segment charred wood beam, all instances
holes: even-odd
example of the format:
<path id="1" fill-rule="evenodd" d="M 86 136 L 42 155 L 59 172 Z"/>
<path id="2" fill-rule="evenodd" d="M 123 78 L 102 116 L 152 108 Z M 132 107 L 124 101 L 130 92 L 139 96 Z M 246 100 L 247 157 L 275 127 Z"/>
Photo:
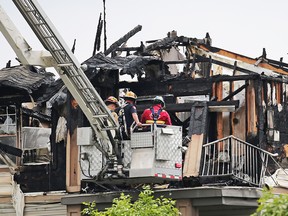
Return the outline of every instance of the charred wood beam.
<path id="1" fill-rule="evenodd" d="M 10 68 L 11 66 L 11 60 L 9 60 L 6 64 L 6 68 Z"/>
<path id="2" fill-rule="evenodd" d="M 203 61 L 196 61 L 195 59 L 195 61 L 192 59 L 188 59 L 186 60 L 180 60 L 168 61 L 164 61 L 164 64 L 168 65 L 169 64 L 184 64 L 196 62 L 196 63 L 201 62 Z"/>
<path id="3" fill-rule="evenodd" d="M 107 36 L 106 21 L 106 2 L 107 1 L 103 0 L 103 6 L 104 18 L 103 22 L 104 20 L 104 51 L 108 50 L 107 49 Z"/>
<path id="4" fill-rule="evenodd" d="M 173 82 L 161 82 L 153 81 L 131 82 L 120 82 L 118 88 L 129 88 L 133 91 L 138 95 L 140 96 L 151 95 L 155 95 L 155 91 L 159 95 L 172 94 L 175 96 L 180 96 L 203 95 L 207 95 L 211 93 L 212 82 L 208 79 L 202 79 L 201 78 L 194 80 L 190 79 L 184 80 L 173 80 Z"/>
<path id="5" fill-rule="evenodd" d="M 168 89 L 168 94 L 172 94 L 175 96 L 181 96 L 200 95 L 206 95 L 211 94 L 212 84 L 212 82 L 208 79 L 202 79 L 203 81 L 206 80 L 206 83 L 200 82 L 200 79 L 199 81 L 193 80 L 186 80 L 175 82 L 175 81 L 167 83 Z"/>
<path id="6" fill-rule="evenodd" d="M 43 121 L 47 122 L 51 122 L 51 116 L 49 116 L 39 112 L 31 110 L 32 109 L 22 108 L 22 113 L 31 117 L 36 118 Z"/>
<path id="7" fill-rule="evenodd" d="M 282 62 L 281 60 L 279 61 L 274 60 L 270 59 L 266 59 L 266 60 L 268 63 L 269 64 L 274 65 L 272 66 L 278 67 L 284 70 L 287 70 L 288 72 L 288 64 L 283 62 L 282 63 L 283 59 L 282 57 Z"/>
<path id="8" fill-rule="evenodd" d="M 18 148 L 16 148 L 14 147 L 0 142 L 0 150 L 4 152 L 15 156 L 20 157 L 22 156 L 22 150 Z"/>
<path id="9" fill-rule="evenodd" d="M 74 55 L 75 52 L 76 46 L 76 39 L 74 39 L 73 45 L 71 49 L 71 51 Z"/>
<path id="10" fill-rule="evenodd" d="M 166 64 L 183 64 L 192 63 L 194 61 L 197 63 L 202 62 L 207 62 L 219 65 L 233 70 L 234 71 L 238 71 L 249 74 L 256 74 L 256 73 L 250 70 L 243 68 L 236 66 L 238 65 L 233 64 L 233 65 L 223 62 L 222 62 L 218 60 L 212 59 L 205 57 L 197 55 L 196 54 L 196 59 L 194 60 L 193 59 L 177 61 L 167 61 L 163 63 Z"/>
<path id="11" fill-rule="evenodd" d="M 267 145 L 265 129 L 265 123 L 266 125 L 265 119 L 265 115 L 263 112 L 262 100 L 266 100 L 263 98 L 262 97 L 262 92 L 264 89 L 264 97 L 266 96 L 267 98 L 267 87 L 265 90 L 266 85 L 264 84 L 262 80 L 257 80 L 256 85 L 256 92 L 255 90 L 256 100 L 257 118 L 258 139 L 258 147 L 262 148 L 263 149 L 267 149 Z M 265 101 L 266 103 L 268 102 L 266 101 Z"/>
<path id="12" fill-rule="evenodd" d="M 173 37 L 173 41 L 178 42 L 177 46 L 186 46 L 190 44 L 195 45 L 203 44 L 207 45 L 207 41 L 208 42 L 210 47 L 211 43 L 211 39 L 208 33 L 208 35 L 209 36 L 204 39 L 191 38 L 187 37 L 181 36 L 174 38 Z M 150 40 L 146 41 L 147 45 L 149 43 L 155 43 L 155 42 L 163 40 L 164 39 L 153 39 L 155 40 Z"/>
<path id="13" fill-rule="evenodd" d="M 230 99 L 237 94 L 247 87 L 249 84 L 250 83 L 247 83 L 243 85 L 236 90 L 231 93 L 226 97 L 222 99 L 222 101 L 226 101 Z"/>
<path id="14" fill-rule="evenodd" d="M 203 95 L 206 95 L 211 93 L 212 82 L 227 81 L 252 80 L 258 79 L 261 76 L 258 74 L 254 74 L 252 75 L 224 76 L 226 75 L 213 76 L 207 79 L 205 78 L 198 78 L 194 80 L 192 79 L 180 80 L 176 78 L 164 82 L 150 81 L 145 80 L 140 82 L 120 82 L 117 88 L 129 88 L 134 91 L 137 95 L 141 96 L 148 95 L 154 95 L 156 91 L 158 95 L 172 94 L 175 96 Z"/>
<path id="15" fill-rule="evenodd" d="M 149 43 L 154 43 L 159 40 L 161 39 L 156 40 L 158 39 L 153 39 L 155 40 L 149 40 L 144 42 Z"/>
<path id="16" fill-rule="evenodd" d="M 139 25 L 137 26 L 122 37 L 111 45 L 104 53 L 105 56 L 106 54 L 106 56 L 115 51 L 119 46 L 125 42 L 130 38 L 140 31 L 141 31 L 142 27 L 143 26 Z"/>
<path id="17" fill-rule="evenodd" d="M 198 102 L 185 103 L 177 104 L 166 104 L 165 109 L 166 111 L 170 113 L 177 112 L 190 112 L 192 106 L 199 106 L 204 103 L 196 101 Z M 231 101 L 207 101 L 208 109 L 210 105 L 211 106 L 215 107 L 216 106 L 235 106 L 235 108 L 238 108 L 239 106 L 239 100 L 235 100 Z M 137 110 L 140 114 L 141 113 L 146 109 L 148 108 L 147 105 L 137 105 Z"/>
<path id="18" fill-rule="evenodd" d="M 139 47 L 120 47 L 115 50 L 116 51 L 139 51 L 143 48 Z"/>
<path id="19" fill-rule="evenodd" d="M 280 77 L 273 77 L 261 76 L 261 80 L 266 81 L 271 81 L 284 83 L 288 83 L 288 80 L 286 79 L 284 79 Z"/>
<path id="20" fill-rule="evenodd" d="M 239 75 L 233 76 L 225 75 L 221 75 L 211 76 L 212 82 L 229 81 L 234 81 L 249 80 L 253 80 L 261 78 L 259 74 L 253 74 L 251 75 Z"/>
<path id="21" fill-rule="evenodd" d="M 257 62 L 257 59 L 253 59 L 242 55 L 238 54 L 222 49 L 215 47 L 209 47 L 204 45 L 200 45 L 199 47 L 204 50 L 216 54 L 230 58 L 239 60 L 239 61 L 253 65 Z M 266 58 L 265 61 L 259 64 L 260 67 L 265 68 L 274 72 L 282 74 L 287 75 L 287 70 L 280 69 L 279 67 L 276 67 L 271 64 L 268 63 Z M 278 65 L 278 62 L 277 63 Z"/>
<path id="22" fill-rule="evenodd" d="M 100 50 L 101 40 L 101 36 L 103 24 L 103 21 L 101 16 L 103 15 L 100 12 L 98 23 L 97 29 L 95 37 L 93 50 L 92 55 L 93 56 L 97 53 L 95 52 Z"/>

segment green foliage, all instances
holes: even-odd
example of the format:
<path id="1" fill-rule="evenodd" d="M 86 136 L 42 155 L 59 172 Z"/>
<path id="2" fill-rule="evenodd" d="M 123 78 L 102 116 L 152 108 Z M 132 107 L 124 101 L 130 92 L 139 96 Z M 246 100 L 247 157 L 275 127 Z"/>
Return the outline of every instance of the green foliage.
<path id="1" fill-rule="evenodd" d="M 255 213 L 250 216 L 288 216 L 288 195 L 286 194 L 284 194 L 276 195 L 272 193 L 268 189 L 264 189 L 262 195 L 258 201 L 259 205 Z"/>
<path id="2" fill-rule="evenodd" d="M 82 210 L 82 215 L 89 216 L 175 216 L 180 215 L 179 210 L 175 206 L 177 202 L 169 198 L 165 198 L 162 196 L 159 198 L 154 198 L 154 193 L 149 186 L 144 186 L 142 192 L 140 192 L 138 199 L 132 204 L 130 195 L 125 195 L 122 193 L 119 198 L 115 198 L 113 201 L 112 207 L 108 208 L 104 211 L 100 212 L 95 208 L 96 206 L 95 202 L 89 203 L 82 203 L 88 207 Z"/>

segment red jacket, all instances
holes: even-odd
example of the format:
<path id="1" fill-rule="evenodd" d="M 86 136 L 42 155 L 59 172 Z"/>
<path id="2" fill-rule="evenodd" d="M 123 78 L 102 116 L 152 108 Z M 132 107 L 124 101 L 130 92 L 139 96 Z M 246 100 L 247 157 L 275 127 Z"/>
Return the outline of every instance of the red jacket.
<path id="1" fill-rule="evenodd" d="M 156 124 L 161 124 L 172 125 L 170 116 L 167 111 L 163 110 L 159 113 L 159 116 L 156 122 Z M 141 117 L 141 122 L 145 124 L 150 123 L 154 123 L 153 117 L 152 114 L 151 108 L 147 109 L 145 109 Z M 153 105 L 152 108 L 153 109 L 155 114 L 157 115 L 160 108 L 161 110 L 162 108 L 163 107 L 159 104 L 155 104 L 157 105 Z"/>

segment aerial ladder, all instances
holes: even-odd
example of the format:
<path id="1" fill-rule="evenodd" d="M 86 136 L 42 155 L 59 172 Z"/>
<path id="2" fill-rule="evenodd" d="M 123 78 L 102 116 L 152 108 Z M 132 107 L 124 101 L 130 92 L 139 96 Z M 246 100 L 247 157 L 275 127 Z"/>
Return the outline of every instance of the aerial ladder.
<path id="1" fill-rule="evenodd" d="M 58 73 L 64 84 L 78 103 L 81 109 L 87 118 L 95 135 L 96 142 L 82 144 L 78 143 L 81 161 L 79 159 L 83 179 L 92 179 L 98 181 L 105 180 L 110 181 L 115 178 L 121 178 L 126 182 L 128 176 L 133 183 L 135 178 L 137 183 L 150 182 L 151 179 L 162 182 L 168 180 L 177 181 L 181 179 L 182 173 L 182 154 L 181 150 L 182 142 L 182 127 L 168 125 L 159 127 L 156 125 L 145 126 L 147 130 L 139 129 L 135 126 L 131 130 L 131 140 L 114 140 L 112 132 L 117 131 L 119 127 L 102 99 L 86 76 L 79 63 L 36 0 L 12 0 L 28 23 L 44 47 L 48 51 L 42 52 L 33 51 L 24 39 L 20 41 L 15 38 L 15 31 L 10 31 L 16 27 L 3 25 L 12 25 L 6 18 L 2 24 L 4 13 L 0 11 L 0 29 L 19 58 L 24 65 L 35 65 L 47 67 L 53 66 Z M 103 160 L 96 163 L 90 163 L 94 159 Z M 94 144 L 98 149 L 93 148 Z M 91 128 L 81 128 L 86 130 Z"/>
<path id="2" fill-rule="evenodd" d="M 115 143 L 110 131 L 117 130 L 118 124 L 113 117 L 104 102 L 87 77 L 81 67 L 79 63 L 72 52 L 68 47 L 37 1 L 33 0 L 12 0 L 34 32 L 46 50 L 47 48 L 54 60 L 54 67 L 58 73 L 64 84 L 77 102 L 90 123 L 91 127 L 95 133 L 97 140 L 95 144 L 98 150 L 105 155 L 106 159 L 112 155 L 107 151 L 109 143 L 112 143 L 112 147 L 115 147 Z"/>

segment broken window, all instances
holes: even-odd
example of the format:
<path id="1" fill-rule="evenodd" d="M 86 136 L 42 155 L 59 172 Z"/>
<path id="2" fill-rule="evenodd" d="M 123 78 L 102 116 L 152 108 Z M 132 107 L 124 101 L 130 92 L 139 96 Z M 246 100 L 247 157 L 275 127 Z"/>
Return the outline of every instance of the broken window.
<path id="1" fill-rule="evenodd" d="M 0 143 L 6 145 L 12 146 L 13 147 L 17 147 L 16 144 L 17 140 L 16 131 L 16 107 L 14 106 L 0 106 Z M 9 158 L 14 162 L 16 162 L 16 157 L 12 155 L 9 155 Z M 0 161 L 0 167 L 2 166 L 6 166 L 4 162 L 1 159 Z"/>

